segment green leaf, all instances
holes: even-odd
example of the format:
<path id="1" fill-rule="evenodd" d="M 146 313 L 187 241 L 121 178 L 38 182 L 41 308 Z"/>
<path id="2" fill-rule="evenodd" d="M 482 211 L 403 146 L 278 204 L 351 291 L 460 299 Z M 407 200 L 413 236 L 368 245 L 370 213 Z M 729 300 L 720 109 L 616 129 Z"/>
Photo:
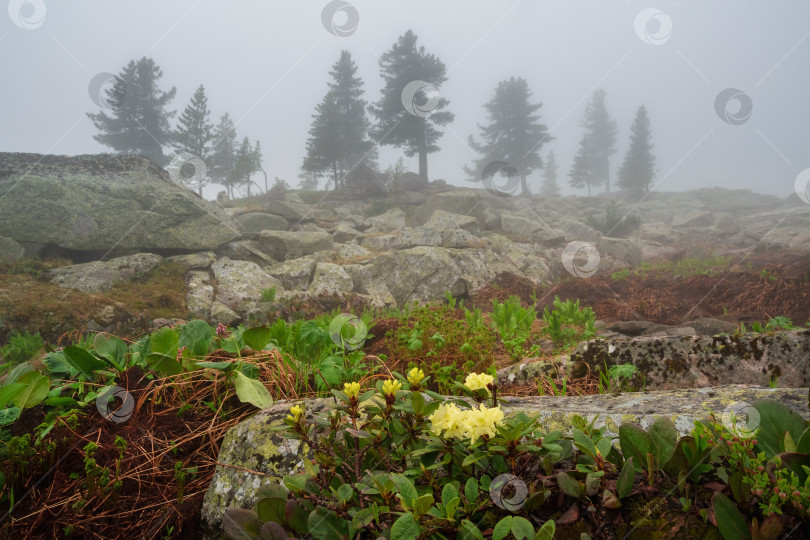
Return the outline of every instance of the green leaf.
<path id="1" fill-rule="evenodd" d="M 265 326 L 259 326 L 261 327 L 252 328 L 244 332 L 242 336 L 245 344 L 252 349 L 256 351 L 261 351 L 270 341 L 272 337 L 272 331 Z"/>
<path id="2" fill-rule="evenodd" d="M 637 473 L 643 471 L 643 464 L 646 464 L 646 455 L 651 451 L 650 446 L 650 441 L 647 432 L 643 430 L 640 426 L 630 423 L 625 423 L 620 426 L 619 431 L 620 443 L 623 455 L 627 458 L 633 457 L 634 466 Z"/>
<path id="3" fill-rule="evenodd" d="M 415 519 L 413 513 L 407 512 L 398 518 L 394 523 L 391 529 L 391 540 L 412 540 L 418 537 L 421 532 L 421 527 Z"/>
<path id="4" fill-rule="evenodd" d="M 779 456 L 785 466 L 786 466 L 795 474 L 799 481 L 799 485 L 803 486 L 808 476 L 803 467 L 810 467 L 810 454 L 793 452 L 780 453 Z"/>
<path id="5" fill-rule="evenodd" d="M 21 411 L 20 407 L 13 407 L 15 406 L 3 409 L 0 409 L 0 426 L 4 426 L 9 425 L 13 423 L 19 418 Z"/>
<path id="6" fill-rule="evenodd" d="M 772 399 L 761 399 L 752 403 L 752 407 L 759 413 L 758 422 L 753 422 L 749 411 L 749 423 L 753 423 L 760 428 L 757 434 L 757 450 L 765 452 L 767 458 L 771 459 L 776 455 L 783 451 L 782 444 L 785 432 L 789 432 L 794 440 L 799 440 L 807 425 L 804 419 L 791 409 Z"/>
<path id="7" fill-rule="evenodd" d="M 288 540 L 289 536 L 286 530 L 277 522 L 268 522 L 263 524 L 259 532 L 259 540 Z"/>
<path id="8" fill-rule="evenodd" d="M 304 509 L 298 502 L 292 499 L 288 499 L 286 504 L 285 513 L 285 519 L 287 524 L 295 531 L 299 533 L 304 534 L 308 532 L 308 520 L 309 512 Z"/>
<path id="9" fill-rule="evenodd" d="M 285 513 L 287 500 L 286 497 L 284 499 L 273 497 L 265 497 L 258 500 L 256 504 L 256 512 L 259 518 L 263 521 L 274 521 L 284 525 L 285 519 Z"/>
<path id="10" fill-rule="evenodd" d="M 118 369 L 122 369 L 127 351 L 127 345 L 123 340 L 115 336 L 100 333 L 95 336 L 93 343 L 93 349 L 96 354 L 107 360 Z"/>
<path id="11" fill-rule="evenodd" d="M 82 406 L 74 399 L 69 397 L 50 397 L 46 399 L 45 398 L 44 403 L 49 406 L 59 407 L 60 406 L 69 407 L 73 408 Z"/>
<path id="12" fill-rule="evenodd" d="M 747 520 L 734 503 L 727 497 L 720 493 L 715 493 L 712 499 L 712 505 L 719 530 L 725 540 L 750 540 L 751 537 Z"/>
<path id="13" fill-rule="evenodd" d="M 258 380 L 249 378 L 239 371 L 235 371 L 233 381 L 237 396 L 243 403 L 249 403 L 260 409 L 265 409 L 273 404 L 273 399 L 266 387 Z"/>
<path id="14" fill-rule="evenodd" d="M 167 327 L 162 327 L 151 334 L 149 339 L 151 351 L 154 353 L 158 353 L 175 358 L 176 358 L 179 345 L 179 337 L 177 333 L 174 329 Z"/>
<path id="15" fill-rule="evenodd" d="M 79 372 L 72 368 L 65 358 L 64 352 L 62 350 L 53 352 L 47 354 L 42 361 L 50 373 L 70 373 L 73 377 Z"/>
<path id="16" fill-rule="evenodd" d="M 468 519 L 464 519 L 460 528 L 458 536 L 457 535 L 458 540 L 474 539 L 477 540 L 485 540 L 479 528 Z"/>
<path id="17" fill-rule="evenodd" d="M 346 521 L 340 518 L 332 511 L 322 507 L 318 506 L 309 516 L 308 520 L 309 534 L 314 538 L 318 540 L 333 540 L 346 538 L 348 533 L 348 525 Z"/>
<path id="18" fill-rule="evenodd" d="M 176 361 L 176 355 L 172 356 L 166 355 L 162 353 L 152 352 L 146 358 L 148 364 L 150 368 L 162 375 L 176 375 L 183 372 L 183 368 L 180 362 Z"/>
<path id="19" fill-rule="evenodd" d="M 801 453 L 810 453 L 810 427 L 808 427 L 802 434 L 797 443 L 797 451 Z"/>
<path id="20" fill-rule="evenodd" d="M 573 429 L 573 435 L 574 445 L 582 452 L 593 457 L 596 457 L 597 450 L 592 440 L 579 429 Z"/>
<path id="21" fill-rule="evenodd" d="M 511 529 L 512 534 L 516 540 L 532 540 L 535 533 L 533 525 L 527 519 L 520 516 L 514 516 Z"/>
<path id="22" fill-rule="evenodd" d="M 671 419 L 664 417 L 657 417 L 649 429 L 648 433 L 651 449 L 656 458 L 659 469 L 664 467 L 673 456 L 678 437 L 676 428 Z"/>
<path id="23" fill-rule="evenodd" d="M 389 477 L 394 483 L 402 499 L 403 506 L 405 510 L 411 510 L 415 509 L 418 498 L 418 494 L 416 489 L 412 482 L 408 478 L 401 474 L 393 474 Z"/>
<path id="24" fill-rule="evenodd" d="M 454 519 L 456 511 L 459 507 L 461 500 L 459 496 L 449 500 L 445 505 L 445 514 L 448 519 Z"/>
<path id="25" fill-rule="evenodd" d="M 204 358 L 207 356 L 214 333 L 213 328 L 205 321 L 196 319 L 187 322 L 180 331 L 179 340 L 179 347 L 185 346 L 190 352 L 193 358 Z"/>
<path id="26" fill-rule="evenodd" d="M 108 367 L 107 362 L 98 358 L 85 349 L 75 346 L 68 346 L 63 348 L 65 359 L 73 368 L 87 377 L 92 379 L 94 370 L 101 370 Z"/>
<path id="27" fill-rule="evenodd" d="M 633 465 L 634 458 L 630 457 L 625 463 L 617 479 L 616 487 L 617 489 L 617 494 L 620 499 L 626 498 L 632 491 L 634 483 L 635 472 L 634 463 Z"/>
<path id="28" fill-rule="evenodd" d="M 466 482 L 464 491 L 465 497 L 469 503 L 473 503 L 477 499 L 479 491 L 477 479 L 470 477 Z"/>
<path id="29" fill-rule="evenodd" d="M 307 476 L 300 474 L 294 475 L 287 475 L 282 478 L 282 482 L 287 489 L 295 493 L 298 493 L 304 490 L 306 483 Z"/>
<path id="30" fill-rule="evenodd" d="M 336 496 L 339 501 L 343 504 L 348 503 L 352 499 L 354 495 L 354 491 L 351 485 L 347 484 L 343 484 L 336 490 Z"/>
<path id="31" fill-rule="evenodd" d="M 535 540 L 553 540 L 556 533 L 556 525 L 554 520 L 547 520 L 538 530 L 535 536 Z"/>
<path id="32" fill-rule="evenodd" d="M 414 513 L 414 517 L 418 519 L 422 515 L 426 514 L 435 501 L 434 497 L 430 494 L 426 494 L 418 497 Z"/>
<path id="33" fill-rule="evenodd" d="M 215 369 L 219 370 L 226 371 L 230 369 L 234 366 L 234 362 L 227 361 L 219 362 L 205 361 L 196 362 L 196 365 L 201 368 L 210 369 Z"/>
<path id="34" fill-rule="evenodd" d="M 259 530 L 261 526 L 261 522 L 255 512 L 251 510 L 239 508 L 230 508 L 225 511 L 223 518 L 223 526 L 226 538 L 237 540 L 253 539 L 258 538 Z"/>
<path id="35" fill-rule="evenodd" d="M 458 489 L 451 483 L 449 483 L 444 486 L 442 490 L 441 497 L 442 504 L 447 505 L 450 500 L 459 496 Z"/>
<path id="36" fill-rule="evenodd" d="M 32 371 L 21 376 L 17 381 L 26 385 L 22 392 L 16 394 L 12 399 L 14 405 L 23 409 L 34 407 L 43 401 L 47 396 L 50 386 L 50 379 L 45 375 L 37 371 Z"/>
<path id="37" fill-rule="evenodd" d="M 559 487 L 564 494 L 578 499 L 582 494 L 581 489 L 577 480 L 566 472 L 560 472 L 556 476 Z"/>
<path id="38" fill-rule="evenodd" d="M 597 450 L 599 450 L 600 454 L 603 458 L 607 459 L 611 452 L 612 446 L 611 440 L 607 437 L 603 437 L 597 441 L 596 446 Z"/>
<path id="39" fill-rule="evenodd" d="M 9 401 L 13 399 L 27 387 L 27 384 L 19 382 L 8 384 L 0 388 L 0 408 L 5 408 Z"/>
<path id="40" fill-rule="evenodd" d="M 501 540 L 505 538 L 509 533 L 511 529 L 513 519 L 512 516 L 506 516 L 497 523 L 493 529 L 492 540 Z"/>

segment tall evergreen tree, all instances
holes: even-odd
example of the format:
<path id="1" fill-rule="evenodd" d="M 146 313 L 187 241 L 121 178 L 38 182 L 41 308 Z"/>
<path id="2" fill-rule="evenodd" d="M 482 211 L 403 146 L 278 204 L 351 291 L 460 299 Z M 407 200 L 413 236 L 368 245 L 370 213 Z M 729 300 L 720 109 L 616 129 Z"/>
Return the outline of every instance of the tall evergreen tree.
<path id="1" fill-rule="evenodd" d="M 555 197 L 560 195 L 560 191 L 557 183 L 558 167 L 555 154 L 552 150 L 546 159 L 546 160 L 543 172 L 543 180 L 541 193 L 545 196 L 550 197 Z"/>
<path id="2" fill-rule="evenodd" d="M 570 185 L 575 188 L 587 187 L 588 191 L 588 196 L 591 196 L 591 187 L 594 183 L 591 168 L 592 161 L 591 156 L 589 140 L 587 135 L 583 135 L 579 148 L 571 168 L 569 171 Z"/>
<path id="3" fill-rule="evenodd" d="M 233 199 L 233 186 L 232 179 L 236 161 L 236 133 L 234 124 L 226 111 L 220 119 L 214 130 L 211 150 L 209 159 L 207 163 L 209 176 L 213 182 L 224 186 L 228 192 L 229 197 Z"/>
<path id="4" fill-rule="evenodd" d="M 437 90 L 446 80 L 446 67 L 434 54 L 428 54 L 423 46 L 417 47 L 417 36 L 409 29 L 379 60 L 381 75 L 385 83 L 380 99 L 369 108 L 378 121 L 371 133 L 380 144 L 403 148 L 407 156 L 419 155 L 419 173 L 424 182 L 428 182 L 428 154 L 436 152 L 440 149 L 437 143 L 443 132 L 439 131 L 436 126 L 443 126 L 453 121 L 454 115 L 445 109 L 450 102 L 444 98 L 439 97 L 434 100 L 426 94 L 426 89 L 420 90 L 412 99 L 420 104 L 430 102 L 432 110 L 419 115 L 412 114 L 403 105 L 403 92 L 409 84 L 418 81 L 423 81 Z"/>
<path id="5" fill-rule="evenodd" d="M 631 127 L 630 146 L 625 156 L 624 161 L 618 172 L 619 185 L 622 189 L 639 190 L 646 194 L 649 190 L 650 185 L 655 175 L 655 169 L 654 165 L 655 159 L 651 152 L 652 148 L 650 123 L 646 109 L 643 105 L 638 109 L 633 123 Z"/>
<path id="6" fill-rule="evenodd" d="M 344 50 L 330 72 L 332 80 L 329 84 L 329 89 L 322 101 L 316 108 L 307 143 L 307 151 L 302 167 L 304 171 L 313 173 L 317 176 L 330 176 L 337 190 L 347 174 L 361 162 L 375 168 L 376 154 L 373 143 L 368 139 L 369 122 L 366 113 L 366 101 L 362 99 L 363 93 L 363 80 L 356 75 L 357 67 L 349 52 Z"/>
<path id="7" fill-rule="evenodd" d="M 256 147 L 252 147 L 248 137 L 244 137 L 234 157 L 234 167 L 228 180 L 231 186 L 244 186 L 247 196 L 251 196 L 251 187 L 253 183 L 252 176 L 253 174 L 262 170 L 261 157 L 261 150 L 258 141 Z"/>
<path id="8" fill-rule="evenodd" d="M 208 107 L 204 86 L 200 85 L 178 120 L 178 125 L 174 138 L 174 145 L 178 152 L 186 152 L 199 158 L 208 165 L 213 137 L 213 126 L 210 121 L 210 111 Z M 209 182 L 210 175 L 198 182 L 199 195 L 202 196 L 202 187 Z"/>
<path id="9" fill-rule="evenodd" d="M 586 131 L 589 143 L 589 149 L 588 153 L 590 162 L 591 185 L 598 185 L 605 184 L 607 193 L 610 193 L 610 158 L 616 151 L 616 143 L 618 130 L 616 122 L 608 115 L 605 104 L 605 93 L 604 89 L 597 89 L 587 107 L 582 124 Z"/>
<path id="10" fill-rule="evenodd" d="M 484 106 L 488 114 L 489 124 L 485 126 L 478 125 L 483 143 L 478 143 L 471 135 L 468 140 L 469 146 L 483 157 L 475 161 L 474 168 L 465 167 L 465 171 L 477 179 L 488 164 L 494 161 L 504 161 L 516 169 L 520 177 L 522 195 L 528 195 L 527 176 L 536 169 L 543 166 L 540 152 L 542 145 L 554 139 L 548 133 L 547 126 L 539 122 L 540 116 L 537 112 L 543 103 L 531 103 L 532 92 L 523 78 L 513 78 L 499 82 L 490 101 Z"/>
<path id="11" fill-rule="evenodd" d="M 159 89 L 159 82 L 163 75 L 162 71 L 152 59 L 144 57 L 137 61 L 131 60 L 116 78 L 116 83 L 106 91 L 108 103 L 111 109 L 110 115 L 103 111 L 96 114 L 87 113 L 99 133 L 93 136 L 96 141 L 121 153 L 132 153 L 144 155 L 159 165 L 165 166 L 168 160 L 163 148 L 171 145 L 173 136 L 169 120 L 175 115 L 175 111 L 168 111 L 167 106 L 175 98 L 176 90 L 173 86 L 167 93 Z"/>

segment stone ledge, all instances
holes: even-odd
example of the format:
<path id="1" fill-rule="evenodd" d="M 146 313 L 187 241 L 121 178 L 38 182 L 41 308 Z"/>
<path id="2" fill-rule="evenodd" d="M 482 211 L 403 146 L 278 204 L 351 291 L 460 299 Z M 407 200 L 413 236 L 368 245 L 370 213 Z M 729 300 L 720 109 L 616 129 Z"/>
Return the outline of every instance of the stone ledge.
<path id="1" fill-rule="evenodd" d="M 646 427 L 658 416 L 666 416 L 674 421 L 681 436 L 692 430 L 694 419 L 706 416 L 708 409 L 721 414 L 730 407 L 764 398 L 770 398 L 796 410 L 806 419 L 810 419 L 808 408 L 808 388 L 769 388 L 745 386 L 724 386 L 695 389 L 630 393 L 618 395 L 571 396 L 557 397 L 505 397 L 498 401 L 507 414 L 521 412 L 539 416 L 540 430 L 569 432 L 573 415 L 579 415 L 589 420 L 598 415 L 597 427 L 606 426 L 609 434 L 616 438 L 619 425 L 624 422 L 634 422 Z M 230 507 L 251 507 L 255 502 L 254 491 L 264 483 L 303 469 L 302 458 L 305 451 L 297 441 L 281 439 L 277 432 L 271 432 L 270 428 L 281 424 L 293 402 L 279 402 L 272 407 L 262 411 L 228 431 L 221 448 L 218 461 L 231 466 L 218 466 L 204 500 L 201 518 L 201 528 L 205 539 L 222 538 L 221 522 L 224 511 Z M 335 402 L 331 399 L 306 400 L 308 415 L 328 409 Z"/>

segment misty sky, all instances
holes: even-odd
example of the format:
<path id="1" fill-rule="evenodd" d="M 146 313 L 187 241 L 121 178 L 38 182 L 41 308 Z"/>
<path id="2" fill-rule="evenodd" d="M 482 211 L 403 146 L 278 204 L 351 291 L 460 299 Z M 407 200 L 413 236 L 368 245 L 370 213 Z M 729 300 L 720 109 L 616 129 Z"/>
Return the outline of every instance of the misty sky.
<path id="1" fill-rule="evenodd" d="M 776 2 L 698 1 L 641 2 L 637 0 L 541 1 L 392 1 L 350 0 L 360 18 L 356 32 L 346 38 L 330 34 L 322 23 L 321 13 L 327 1 L 101 0 L 36 0 L 47 8 L 40 25 L 34 2 L 11 0 L 9 12 L 22 3 L 23 16 L 34 29 L 20 29 L 4 11 L 0 13 L 0 151 L 49 153 L 70 155 L 112 151 L 91 139 L 96 130 L 84 113 L 99 111 L 88 95 L 88 83 L 99 72 L 118 73 L 129 60 L 150 56 L 163 69 L 162 89 L 178 88 L 172 108 L 180 113 L 199 84 L 205 85 L 215 120 L 226 110 L 237 122 L 237 134 L 262 142 L 265 171 L 296 186 L 314 106 L 324 97 L 329 70 L 344 48 L 351 52 L 365 83 L 367 101 L 377 101 L 381 86 L 377 59 L 409 28 L 448 68 L 448 81 L 440 90 L 456 117 L 439 143 L 443 150 L 429 157 L 431 178 L 469 186 L 461 167 L 475 158 L 465 141 L 485 119 L 483 106 L 499 81 L 515 75 L 526 79 L 555 140 L 543 147 L 543 156 L 554 149 L 560 164 L 560 186 L 569 194 L 567 173 L 582 133 L 580 122 L 588 99 L 597 87 L 606 89 L 608 110 L 619 125 L 619 149 L 612 159 L 612 179 L 628 145 L 629 128 L 638 105 L 647 105 L 657 160 L 656 191 L 674 191 L 709 186 L 743 188 L 784 197 L 792 193 L 795 176 L 810 165 L 810 1 L 796 0 Z M 724 122 L 715 111 L 715 97 L 726 88 L 737 88 L 750 97 L 753 108 L 750 118 L 737 126 Z M 646 26 L 640 37 L 633 26 L 638 14 L 648 7 L 665 12 Z M 394 163 L 403 151 L 386 146 L 380 152 L 381 167 Z M 529 182 L 536 193 L 541 179 L 537 171 Z M 672 23 L 671 33 L 659 25 L 668 16 Z M 738 102 L 730 102 L 727 112 L 737 114 Z M 407 162 L 416 171 L 416 158 Z"/>

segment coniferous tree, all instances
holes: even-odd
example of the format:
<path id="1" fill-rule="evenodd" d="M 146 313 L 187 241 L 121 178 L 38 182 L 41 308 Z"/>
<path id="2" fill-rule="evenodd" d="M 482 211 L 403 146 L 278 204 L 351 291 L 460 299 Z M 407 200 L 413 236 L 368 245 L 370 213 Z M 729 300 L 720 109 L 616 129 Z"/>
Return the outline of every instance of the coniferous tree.
<path id="1" fill-rule="evenodd" d="M 591 196 L 591 187 L 593 184 L 593 177 L 590 166 L 592 162 L 591 158 L 589 141 L 586 134 L 581 139 L 579 148 L 571 168 L 569 171 L 570 185 L 575 188 L 587 187 L 588 191 L 588 196 Z"/>
<path id="2" fill-rule="evenodd" d="M 479 125 L 483 142 L 478 144 L 471 135 L 468 140 L 469 147 L 482 155 L 481 159 L 476 160 L 474 168 L 465 167 L 465 171 L 477 180 L 486 166 L 495 161 L 504 161 L 516 169 L 521 181 L 521 193 L 528 196 L 527 176 L 536 169 L 543 166 L 540 152 L 542 145 L 554 139 L 548 133 L 547 126 L 539 122 L 540 116 L 537 112 L 543 103 L 530 103 L 532 93 L 524 79 L 513 77 L 499 83 L 490 101 L 484 106 L 488 113 L 489 125 L 483 126 Z"/>
<path id="3" fill-rule="evenodd" d="M 357 68 L 349 52 L 344 50 L 330 72 L 332 80 L 329 84 L 329 89 L 322 101 L 316 108 L 307 143 L 307 150 L 302 169 L 318 176 L 330 176 L 336 188 L 340 187 L 342 181 L 351 170 L 362 162 L 374 168 L 376 159 L 376 152 L 372 143 L 368 138 L 369 122 L 366 115 L 366 103 L 363 99 L 363 80 L 356 76 Z"/>
<path id="4" fill-rule="evenodd" d="M 618 129 L 615 121 L 611 119 L 606 109 L 605 102 L 605 93 L 604 89 L 598 89 L 594 94 L 592 99 L 587 106 L 582 125 L 585 129 L 589 144 L 588 154 L 591 179 L 590 185 L 600 185 L 605 184 L 607 193 L 610 193 L 610 157 L 615 153 Z"/>
<path id="5" fill-rule="evenodd" d="M 618 172 L 619 185 L 622 189 L 639 190 L 644 193 L 648 192 L 652 181 L 655 175 L 655 169 L 654 165 L 655 159 L 651 152 L 652 148 L 650 124 L 646 109 L 642 104 L 638 110 L 631 128 L 630 147 Z"/>
<path id="6" fill-rule="evenodd" d="M 173 87 L 167 93 L 160 90 L 159 83 L 163 73 L 153 60 L 145 57 L 137 61 L 131 60 L 116 78 L 116 83 L 106 91 L 106 101 L 109 105 L 111 116 L 103 111 L 96 114 L 87 113 L 99 133 L 93 136 L 96 141 L 121 153 L 132 153 L 144 155 L 162 167 L 169 162 L 163 149 L 172 143 L 173 135 L 169 121 L 175 114 L 175 111 L 167 111 L 167 107 L 175 96 L 177 90 Z"/>
<path id="7" fill-rule="evenodd" d="M 558 167 L 555 154 L 552 150 L 546 159 L 546 160 L 543 172 L 542 195 L 549 197 L 555 197 L 560 195 L 559 187 L 557 183 Z"/>
<path id="8" fill-rule="evenodd" d="M 174 138 L 174 145 L 178 152 L 185 152 L 200 158 L 208 167 L 213 136 L 213 126 L 210 121 L 210 111 L 207 105 L 207 99 L 203 85 L 200 85 L 186 108 L 178 119 L 178 125 Z M 202 187 L 209 182 L 210 176 L 205 178 L 199 180 L 197 186 L 201 197 L 202 195 Z"/>
<path id="9" fill-rule="evenodd" d="M 453 121 L 455 115 L 445 110 L 450 101 L 433 94 L 446 80 L 446 67 L 435 55 L 427 53 L 424 46 L 417 47 L 417 36 L 409 29 L 379 60 L 381 75 L 385 83 L 380 99 L 369 108 L 378 122 L 371 132 L 380 144 L 403 148 L 407 156 L 419 155 L 419 173 L 424 182 L 428 182 L 428 154 L 439 151 L 438 140 L 444 134 L 435 126 L 443 126 Z M 421 110 L 419 114 L 414 114 L 412 106 L 410 112 L 403 103 L 403 92 L 411 84 L 419 81 L 428 84 L 412 96 L 404 96 L 413 102 L 424 105 L 431 110 Z"/>
<path id="10" fill-rule="evenodd" d="M 234 167 L 229 179 L 230 186 L 244 186 L 248 198 L 251 194 L 251 187 L 253 183 L 252 176 L 253 174 L 262 170 L 261 159 L 261 149 L 257 141 L 257 147 L 252 147 L 248 137 L 244 137 L 234 157 Z"/>
<path id="11" fill-rule="evenodd" d="M 224 186 L 228 192 L 229 197 L 233 200 L 233 186 L 232 179 L 236 161 L 236 133 L 234 124 L 226 111 L 220 119 L 214 130 L 211 150 L 209 159 L 207 163 L 209 176 L 213 182 Z"/>

